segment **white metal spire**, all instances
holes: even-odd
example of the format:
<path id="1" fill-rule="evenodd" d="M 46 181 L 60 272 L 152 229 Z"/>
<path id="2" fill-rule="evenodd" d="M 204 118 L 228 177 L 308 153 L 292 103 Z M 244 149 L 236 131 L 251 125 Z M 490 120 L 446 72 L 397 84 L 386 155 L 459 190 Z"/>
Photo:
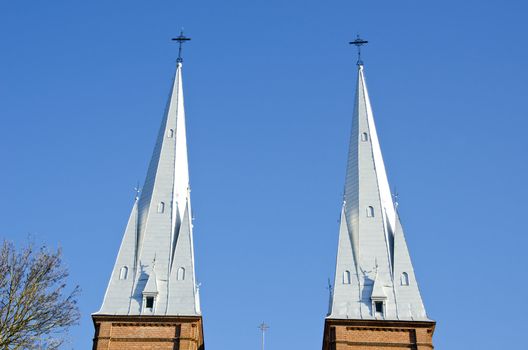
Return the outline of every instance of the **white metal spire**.
<path id="1" fill-rule="evenodd" d="M 403 232 L 391 195 L 364 75 L 364 68 L 361 63 L 358 67 L 358 78 L 345 184 L 344 199 L 340 222 L 336 269 L 329 318 L 371 319 L 380 318 L 396 320 L 428 320 L 418 288 Z M 382 303 L 383 313 L 376 313 L 375 302 Z"/>
<path id="2" fill-rule="evenodd" d="M 97 314 L 128 315 L 187 315 L 191 316 L 200 314 L 199 298 L 195 279 L 192 223 L 184 104 L 182 84 L 182 62 L 178 61 L 175 77 L 142 192 L 133 207 L 101 309 Z"/>

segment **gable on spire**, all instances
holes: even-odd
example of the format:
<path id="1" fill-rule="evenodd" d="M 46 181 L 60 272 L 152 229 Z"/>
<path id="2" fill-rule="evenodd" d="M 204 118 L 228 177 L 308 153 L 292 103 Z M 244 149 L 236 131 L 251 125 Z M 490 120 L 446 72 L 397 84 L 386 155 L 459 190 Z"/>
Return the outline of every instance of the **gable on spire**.
<path id="1" fill-rule="evenodd" d="M 374 282 L 371 295 L 371 298 L 374 302 L 374 300 L 386 300 L 387 298 L 387 294 L 385 291 L 382 280 L 381 280 L 376 271 L 375 279 L 374 277 Z"/>
<path id="2" fill-rule="evenodd" d="M 156 295 L 158 293 L 157 280 L 156 275 L 154 270 L 154 268 L 150 274 L 149 274 L 147 282 L 144 289 L 142 293 L 145 295 L 148 294 L 152 294 Z"/>

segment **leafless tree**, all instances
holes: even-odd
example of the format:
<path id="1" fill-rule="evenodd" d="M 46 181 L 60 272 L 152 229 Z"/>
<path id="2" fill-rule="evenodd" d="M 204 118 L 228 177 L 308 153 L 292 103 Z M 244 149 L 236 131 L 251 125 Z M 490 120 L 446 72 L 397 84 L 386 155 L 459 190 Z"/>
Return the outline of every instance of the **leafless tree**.
<path id="1" fill-rule="evenodd" d="M 69 293 L 66 283 L 68 275 L 67 269 L 63 266 L 61 258 L 61 250 L 50 251 L 44 247 L 37 249 L 30 243 L 20 251 L 16 250 L 14 244 L 4 241 L 0 249 L 0 349 L 58 349 L 63 342 L 68 328 L 78 322 L 80 315 L 77 304 L 77 299 L 80 290 L 78 286 L 73 287 Z"/>

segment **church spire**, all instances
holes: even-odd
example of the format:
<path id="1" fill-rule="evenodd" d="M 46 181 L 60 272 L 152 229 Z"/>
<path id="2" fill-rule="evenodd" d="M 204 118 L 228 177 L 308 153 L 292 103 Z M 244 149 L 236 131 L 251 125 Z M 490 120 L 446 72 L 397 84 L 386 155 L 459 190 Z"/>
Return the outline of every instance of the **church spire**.
<path id="1" fill-rule="evenodd" d="M 175 76 L 144 185 L 140 196 L 135 201 L 116 261 L 99 315 L 176 315 L 195 316 L 200 314 L 199 298 L 195 277 L 191 206 L 182 75 L 181 42 L 190 40 L 182 35 L 175 39 L 180 39 L 180 54 L 177 63 Z"/>
<path id="2" fill-rule="evenodd" d="M 391 195 L 364 75 L 364 68 L 359 55 L 357 85 L 345 183 L 344 198 L 340 221 L 338 250 L 334 285 L 329 318 L 338 319 L 364 319 L 427 320 L 426 314 L 418 288 L 403 232 Z M 358 47 L 367 42 L 357 37 Z"/>

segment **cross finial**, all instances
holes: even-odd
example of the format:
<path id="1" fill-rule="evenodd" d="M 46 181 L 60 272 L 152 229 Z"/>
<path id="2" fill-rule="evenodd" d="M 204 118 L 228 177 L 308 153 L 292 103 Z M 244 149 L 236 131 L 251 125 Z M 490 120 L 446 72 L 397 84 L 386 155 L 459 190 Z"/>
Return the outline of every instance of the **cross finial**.
<path id="1" fill-rule="evenodd" d="M 172 38 L 173 41 L 178 41 L 179 45 L 178 55 L 177 62 L 179 63 L 183 62 L 182 53 L 182 47 L 184 42 L 189 41 L 192 39 L 190 38 L 185 36 L 183 30 L 184 29 L 182 29 L 179 36 L 175 38 Z"/>
<path id="2" fill-rule="evenodd" d="M 355 45 L 358 49 L 358 57 L 357 64 L 358 66 L 363 65 L 363 61 L 361 59 L 361 46 L 368 43 L 369 42 L 360 38 L 359 33 L 354 41 L 349 42 L 349 44 Z"/>

